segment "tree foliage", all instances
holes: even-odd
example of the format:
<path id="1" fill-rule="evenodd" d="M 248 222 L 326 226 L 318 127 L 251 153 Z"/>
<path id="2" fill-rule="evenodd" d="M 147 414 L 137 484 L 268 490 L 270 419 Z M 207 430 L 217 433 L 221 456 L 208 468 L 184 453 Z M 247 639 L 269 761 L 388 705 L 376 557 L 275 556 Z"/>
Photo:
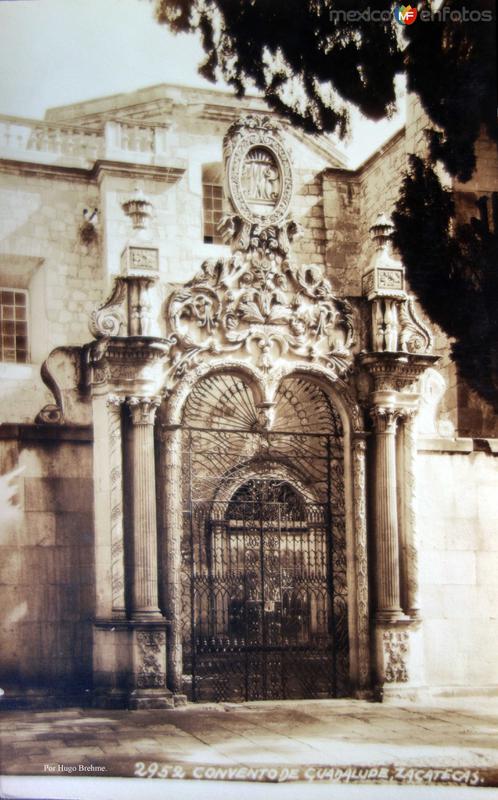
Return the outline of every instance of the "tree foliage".
<path id="1" fill-rule="evenodd" d="M 456 223 L 455 204 L 451 192 L 443 188 L 432 165 L 415 156 L 410 157 L 410 169 L 404 180 L 393 219 L 395 226 L 394 242 L 402 254 L 412 288 L 423 301 L 424 308 L 432 319 L 453 339 L 452 352 L 461 374 L 478 393 L 498 410 L 498 193 L 493 193 L 490 204 L 485 197 L 479 215 L 466 224 Z"/>
<path id="2" fill-rule="evenodd" d="M 460 22 L 452 21 L 451 15 L 468 15 L 470 5 L 472 11 L 494 13 L 495 0 L 476 0 L 471 4 L 463 0 L 451 0 L 444 4 L 447 12 L 446 21 L 436 20 L 429 23 L 413 24 L 405 31 L 408 41 L 406 67 L 409 90 L 417 93 L 427 114 L 436 127 L 429 132 L 431 157 L 441 161 L 449 173 L 462 181 L 469 180 L 475 167 L 475 143 L 483 126 L 495 143 L 498 139 L 496 108 L 496 30 L 494 22 L 474 21 Z"/>
<path id="3" fill-rule="evenodd" d="M 263 92 L 270 107 L 310 133 L 337 131 L 341 136 L 346 133 L 349 117 L 347 103 L 355 103 L 369 118 L 380 119 L 392 111 L 395 99 L 394 76 L 403 69 L 403 57 L 389 11 L 389 22 L 362 25 L 331 19 L 331 11 L 351 11 L 351 3 L 345 0 L 210 0 L 161 0 L 157 11 L 158 21 L 167 23 L 174 32 L 199 31 L 206 58 L 200 69 L 202 75 L 213 82 L 221 78 L 235 89 L 238 96 L 253 87 Z M 360 0 L 354 6 L 360 13 L 371 7 L 387 10 L 391 5 L 387 2 Z"/>
<path id="4" fill-rule="evenodd" d="M 496 34 L 494 22 L 470 21 L 468 12 L 485 11 L 495 16 L 495 0 L 446 0 L 431 22 L 420 21 L 402 29 L 395 20 L 390 0 L 312 0 L 159 0 L 157 18 L 176 32 L 199 31 L 206 58 L 199 71 L 212 82 L 223 78 L 239 96 L 254 87 L 263 93 L 270 107 L 309 133 L 335 133 L 344 137 L 349 123 L 348 104 L 353 103 L 366 116 L 375 120 L 390 115 L 395 105 L 395 75 L 405 71 L 409 91 L 416 92 L 433 125 L 427 132 L 429 151 L 425 164 L 419 157 L 412 160 L 394 215 L 396 243 L 407 269 L 407 278 L 427 312 L 455 341 L 452 350 L 460 372 L 479 393 L 498 407 L 498 309 L 496 213 L 492 232 L 483 218 L 468 225 L 456 225 L 453 197 L 440 185 L 434 166 L 438 162 L 458 181 L 468 181 L 475 169 L 475 143 L 483 128 L 492 140 L 498 141 L 496 110 Z M 418 4 L 419 13 L 432 11 L 430 0 Z M 377 21 L 367 20 L 373 10 L 377 12 Z M 357 11 L 354 21 L 345 12 Z"/>

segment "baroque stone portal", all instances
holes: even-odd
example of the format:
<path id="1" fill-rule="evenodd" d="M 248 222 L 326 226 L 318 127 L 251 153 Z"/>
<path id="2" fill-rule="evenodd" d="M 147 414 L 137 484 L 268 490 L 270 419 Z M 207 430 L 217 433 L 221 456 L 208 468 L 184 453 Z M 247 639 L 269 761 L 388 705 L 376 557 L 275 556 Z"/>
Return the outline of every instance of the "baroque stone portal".
<path id="1" fill-rule="evenodd" d="M 418 320 L 413 302 L 404 289 L 404 268 L 390 252 L 388 220 L 380 219 L 372 229 L 378 250 L 364 271 L 363 296 L 352 303 L 336 294 L 321 265 L 300 263 L 292 256 L 292 241 L 300 232 L 290 215 L 293 187 L 291 164 L 280 125 L 270 116 L 247 116 L 232 124 L 224 139 L 226 189 L 231 209 L 221 225 L 232 254 L 204 262 L 191 280 L 170 290 L 160 314 L 158 248 L 133 241 L 125 249 L 110 297 L 90 318 L 94 340 L 82 349 L 80 372 L 91 393 L 96 456 L 94 460 L 97 591 L 93 669 L 100 703 L 111 693 L 133 707 L 166 706 L 186 700 L 239 700 L 290 697 L 363 696 L 375 690 L 394 691 L 421 681 L 416 642 L 420 623 L 417 592 L 417 540 L 414 520 L 417 380 L 433 362 L 431 332 Z M 366 466 L 369 447 L 375 468 L 370 486 Z M 371 493 L 372 531 L 368 532 L 367 495 Z M 63 397 L 61 393 L 54 421 L 63 419 Z M 375 592 L 369 597 L 369 570 L 373 568 Z"/>

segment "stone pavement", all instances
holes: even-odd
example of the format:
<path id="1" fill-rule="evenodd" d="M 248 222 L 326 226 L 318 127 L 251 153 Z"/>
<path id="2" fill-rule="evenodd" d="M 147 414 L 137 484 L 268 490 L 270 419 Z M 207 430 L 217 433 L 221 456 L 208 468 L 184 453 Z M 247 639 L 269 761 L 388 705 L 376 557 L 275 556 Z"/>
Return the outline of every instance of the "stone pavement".
<path id="1" fill-rule="evenodd" d="M 386 782 L 456 785 L 498 786 L 498 698 L 479 700 L 446 700 L 428 707 L 406 703 L 398 705 L 349 700 L 255 702 L 244 704 L 192 704 L 172 710 L 132 711 L 73 709 L 48 712 L 7 711 L 0 717 L 0 774 L 7 775 L 137 776 L 220 781 Z"/>

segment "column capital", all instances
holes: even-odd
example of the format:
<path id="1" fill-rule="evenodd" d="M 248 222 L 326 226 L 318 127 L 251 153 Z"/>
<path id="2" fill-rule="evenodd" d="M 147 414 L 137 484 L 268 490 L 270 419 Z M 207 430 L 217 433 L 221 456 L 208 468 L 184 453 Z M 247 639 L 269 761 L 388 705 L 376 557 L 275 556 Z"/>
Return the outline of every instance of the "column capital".
<path id="1" fill-rule="evenodd" d="M 118 408 L 124 403 L 125 399 L 124 397 L 116 394 L 108 394 L 106 398 L 106 403 L 108 407 L 113 408 Z"/>
<path id="2" fill-rule="evenodd" d="M 375 406 L 370 409 L 370 415 L 373 421 L 376 433 L 381 434 L 395 434 L 398 420 L 403 416 L 405 410 L 390 406 Z"/>
<path id="3" fill-rule="evenodd" d="M 161 398 L 156 396 L 150 397 L 145 397 L 131 396 L 133 397 L 128 397 L 126 401 L 129 409 L 133 425 L 153 425 L 155 420 L 156 411 L 161 402 Z"/>

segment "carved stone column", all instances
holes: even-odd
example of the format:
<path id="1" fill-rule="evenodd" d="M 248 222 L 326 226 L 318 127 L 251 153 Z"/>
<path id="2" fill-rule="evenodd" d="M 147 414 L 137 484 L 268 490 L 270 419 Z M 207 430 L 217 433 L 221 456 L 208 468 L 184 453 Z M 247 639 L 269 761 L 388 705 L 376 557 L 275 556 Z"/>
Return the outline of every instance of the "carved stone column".
<path id="1" fill-rule="evenodd" d="M 399 549 L 398 536 L 398 516 L 396 482 L 396 445 L 395 438 L 398 413 L 394 408 L 376 406 L 371 410 L 375 431 L 375 450 L 374 473 L 375 477 L 374 514 L 376 565 L 376 600 L 377 608 L 376 617 L 379 622 L 392 622 L 404 617 L 401 607 L 400 596 Z"/>
<path id="2" fill-rule="evenodd" d="M 370 686 L 370 637 L 369 614 L 368 581 L 367 528 L 366 495 L 366 442 L 364 437 L 353 439 L 353 477 L 354 499 L 355 558 L 357 605 L 358 669 L 358 695 L 361 696 Z"/>
<path id="3" fill-rule="evenodd" d="M 132 601 L 131 610 L 133 619 L 161 618 L 158 602 L 157 524 L 156 515 L 155 461 L 154 450 L 154 422 L 156 411 L 160 401 L 155 397 L 131 397 L 127 400 L 132 422 L 130 434 L 131 441 L 130 468 L 132 472 L 133 546 L 133 573 L 131 597 Z"/>
<path id="4" fill-rule="evenodd" d="M 124 398 L 110 393 L 107 398 L 109 433 L 109 466 L 110 484 L 109 488 L 110 502 L 111 556 L 112 615 L 124 618 L 126 614 L 125 597 L 125 571 L 124 548 L 123 508 L 122 431 L 121 409 Z"/>
<path id="5" fill-rule="evenodd" d="M 404 411 L 400 434 L 400 465 L 403 471 L 401 483 L 402 504 L 402 513 L 400 513 L 400 551 L 402 583 L 401 592 L 405 611 L 411 618 L 416 619 L 420 616 L 419 584 L 418 571 L 418 548 L 416 526 L 416 485 L 417 429 L 416 409 Z"/>
<path id="6" fill-rule="evenodd" d="M 182 651 L 181 608 L 181 541 L 183 524 L 181 482 L 182 431 L 179 427 L 173 428 L 164 427 L 162 434 L 162 440 L 165 448 L 164 457 L 166 484 L 165 505 L 164 513 L 166 533 L 166 611 L 170 622 L 169 633 L 168 659 L 167 663 L 168 686 L 177 696 L 182 694 L 182 674 L 183 670 Z"/>

